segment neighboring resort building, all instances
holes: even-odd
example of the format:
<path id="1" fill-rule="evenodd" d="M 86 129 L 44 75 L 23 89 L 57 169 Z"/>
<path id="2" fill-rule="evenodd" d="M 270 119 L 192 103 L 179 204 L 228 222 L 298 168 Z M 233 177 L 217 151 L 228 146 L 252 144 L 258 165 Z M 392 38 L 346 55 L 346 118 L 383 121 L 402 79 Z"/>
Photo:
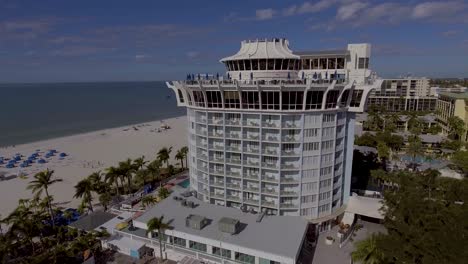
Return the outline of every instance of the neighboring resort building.
<path id="1" fill-rule="evenodd" d="M 371 91 L 368 100 L 368 107 L 374 106 L 390 112 L 411 111 L 431 111 L 435 110 L 436 104 L 436 97 L 431 96 L 430 80 L 427 78 L 404 78 L 400 79 L 384 79 L 381 88 Z"/>
<path id="2" fill-rule="evenodd" d="M 211 78 L 207 75 L 188 75 L 186 81 L 174 81 L 166 83 L 176 94 L 178 105 L 187 108 L 189 138 L 189 161 L 191 189 L 195 190 L 198 199 L 207 203 L 256 212 L 278 215 L 302 216 L 315 223 L 322 223 L 318 229 L 327 228 L 331 220 L 342 214 L 349 198 L 354 135 L 355 112 L 363 112 L 368 94 L 372 89 L 379 88 L 383 81 L 375 79 L 369 68 L 370 44 L 349 44 L 345 50 L 312 52 L 292 52 L 286 39 L 265 40 L 243 41 L 238 53 L 220 60 L 227 68 L 226 76 Z"/>
<path id="3" fill-rule="evenodd" d="M 437 120 L 442 128 L 442 133 L 447 136 L 450 132 L 450 128 L 448 122 L 449 119 L 454 116 L 458 117 L 465 122 L 465 135 L 461 137 L 464 142 L 468 141 L 468 93 L 447 93 L 441 92 L 438 97 L 437 104 Z"/>

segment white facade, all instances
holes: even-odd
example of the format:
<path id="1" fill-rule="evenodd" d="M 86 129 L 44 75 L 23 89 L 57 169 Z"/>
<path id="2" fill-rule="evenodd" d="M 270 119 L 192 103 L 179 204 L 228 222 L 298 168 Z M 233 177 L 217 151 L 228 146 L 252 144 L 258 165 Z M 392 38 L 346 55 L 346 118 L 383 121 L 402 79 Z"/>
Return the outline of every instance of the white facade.
<path id="1" fill-rule="evenodd" d="M 166 84 L 175 92 L 179 106 L 187 107 L 189 134 L 189 154 L 191 188 L 197 191 L 198 198 L 209 203 L 280 215 L 300 215 L 312 220 L 325 221 L 346 204 L 349 196 L 354 134 L 354 113 L 363 111 L 367 96 L 372 89 L 380 87 L 382 81 L 374 79 L 369 68 L 370 44 L 349 44 L 346 50 L 334 52 L 312 52 L 294 53 L 290 51 L 286 40 L 274 39 L 270 40 L 243 42 L 241 49 L 236 55 L 222 59 L 228 70 L 226 77 L 218 79 L 199 78 L 185 81 L 176 81 Z"/>

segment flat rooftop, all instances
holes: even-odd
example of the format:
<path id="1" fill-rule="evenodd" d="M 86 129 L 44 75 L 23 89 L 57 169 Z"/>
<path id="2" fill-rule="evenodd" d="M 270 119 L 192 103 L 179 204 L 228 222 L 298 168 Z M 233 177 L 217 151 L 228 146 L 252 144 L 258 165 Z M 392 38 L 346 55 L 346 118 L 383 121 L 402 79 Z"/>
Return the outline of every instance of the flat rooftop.
<path id="1" fill-rule="evenodd" d="M 302 241 L 307 229 L 308 223 L 305 219 L 295 216 L 264 216 L 261 222 L 257 222 L 258 214 L 245 213 L 237 209 L 209 204 L 200 201 L 194 197 L 189 197 L 185 200 L 193 202 L 198 205 L 194 208 L 182 206 L 179 201 L 172 199 L 175 195 L 180 196 L 176 191 L 170 196 L 157 204 L 141 216 L 134 220 L 134 222 L 147 223 L 150 219 L 164 215 L 165 221 L 171 221 L 171 225 L 176 231 L 218 241 L 228 244 L 270 253 L 279 256 L 291 258 L 296 258 L 300 252 Z M 218 222 L 224 218 L 230 218 L 239 220 L 243 229 L 239 232 L 233 235 L 219 231 Z M 211 222 L 201 230 L 197 230 L 186 226 L 186 217 L 194 214 L 205 217 Z"/>
<path id="2" fill-rule="evenodd" d="M 439 96 L 444 96 L 456 99 L 468 99 L 468 93 L 464 92 L 466 93 L 453 93 L 443 92 L 439 92 Z"/>

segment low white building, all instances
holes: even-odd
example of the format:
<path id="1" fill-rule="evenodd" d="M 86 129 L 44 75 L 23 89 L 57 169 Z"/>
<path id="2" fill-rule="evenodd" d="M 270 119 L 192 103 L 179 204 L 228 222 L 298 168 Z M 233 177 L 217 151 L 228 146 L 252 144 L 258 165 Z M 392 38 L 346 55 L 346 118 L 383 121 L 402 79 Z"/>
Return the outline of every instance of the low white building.
<path id="1" fill-rule="evenodd" d="M 225 263 L 244 263 L 259 264 L 276 263 L 295 264 L 299 258 L 308 228 L 308 222 L 301 217 L 287 216 L 271 216 L 240 211 L 236 209 L 201 202 L 194 197 L 183 198 L 177 193 L 173 193 L 170 197 L 162 201 L 139 217 L 133 220 L 133 226 L 116 232 L 120 236 L 125 238 L 127 242 L 134 241 L 144 243 L 145 247 L 153 248 L 157 257 L 159 253 L 159 243 L 157 232 L 147 235 L 147 224 L 150 219 L 162 216 L 173 227 L 164 232 L 164 250 L 173 250 L 177 252 L 206 262 Z"/>

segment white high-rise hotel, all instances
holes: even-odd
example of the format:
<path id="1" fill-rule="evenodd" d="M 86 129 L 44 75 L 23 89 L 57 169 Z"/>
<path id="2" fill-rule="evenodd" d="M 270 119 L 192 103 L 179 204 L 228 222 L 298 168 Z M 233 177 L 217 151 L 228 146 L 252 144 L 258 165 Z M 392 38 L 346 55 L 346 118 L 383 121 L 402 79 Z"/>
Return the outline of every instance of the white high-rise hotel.
<path id="1" fill-rule="evenodd" d="M 186 81 L 174 81 L 166 84 L 175 92 L 179 106 L 187 106 L 190 156 L 189 154 L 191 188 L 197 192 L 197 197 L 203 201 L 215 204 L 282 215 L 300 215 L 312 220 L 324 221 L 338 214 L 349 198 L 353 149 L 355 113 L 362 112 L 369 91 L 380 86 L 382 82 L 375 79 L 368 68 L 370 55 L 370 44 L 349 44 L 346 50 L 311 52 L 292 52 L 286 39 L 265 40 L 243 41 L 240 50 L 234 55 L 220 60 L 227 67 L 227 73 L 224 77 L 203 75 L 189 76 Z"/>

